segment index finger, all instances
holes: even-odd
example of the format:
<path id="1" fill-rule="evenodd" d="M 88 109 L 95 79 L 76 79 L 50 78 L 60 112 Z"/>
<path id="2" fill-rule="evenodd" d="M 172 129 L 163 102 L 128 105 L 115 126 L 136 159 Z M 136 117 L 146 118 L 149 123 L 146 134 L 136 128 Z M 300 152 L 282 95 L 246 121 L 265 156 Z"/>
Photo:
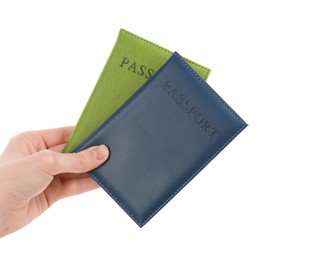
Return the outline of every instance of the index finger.
<path id="1" fill-rule="evenodd" d="M 74 127 L 72 126 L 69 126 L 65 127 L 55 128 L 51 129 L 41 130 L 31 132 L 31 134 L 39 135 L 45 144 L 47 148 L 61 144 L 62 144 L 66 143 L 69 139 L 71 134 L 73 131 Z"/>

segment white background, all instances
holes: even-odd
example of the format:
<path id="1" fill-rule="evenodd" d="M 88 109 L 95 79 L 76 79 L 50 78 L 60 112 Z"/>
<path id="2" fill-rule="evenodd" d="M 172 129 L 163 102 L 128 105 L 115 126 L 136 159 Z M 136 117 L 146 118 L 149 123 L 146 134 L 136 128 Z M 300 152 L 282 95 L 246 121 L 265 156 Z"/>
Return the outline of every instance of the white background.
<path id="1" fill-rule="evenodd" d="M 313 12 L 309 1 L 222 1 L 91 1 L 8 1 L 0 0 L 0 118 L 1 122 L 0 149 L 4 149 L 10 137 L 23 131 L 50 128 L 75 124 L 96 82 L 112 48 L 120 28 L 124 28 L 204 65 L 212 69 L 208 82 L 250 125 L 199 174 L 196 178 L 154 217 L 144 228 L 140 229 L 103 190 L 99 190 L 60 201 L 25 228 L 0 240 L 0 259 L 225 259 L 313 259 L 313 211 L 312 124 Z"/>

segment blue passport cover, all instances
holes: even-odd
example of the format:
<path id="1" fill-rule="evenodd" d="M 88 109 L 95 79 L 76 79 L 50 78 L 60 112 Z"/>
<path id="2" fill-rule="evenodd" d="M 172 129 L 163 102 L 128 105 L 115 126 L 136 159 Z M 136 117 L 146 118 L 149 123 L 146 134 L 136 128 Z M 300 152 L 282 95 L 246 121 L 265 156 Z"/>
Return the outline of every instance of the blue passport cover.
<path id="1" fill-rule="evenodd" d="M 104 164 L 89 173 L 99 184 L 141 228 L 188 183 L 225 147 L 244 129 L 247 125 L 231 107 L 193 70 L 176 51 L 153 77 L 148 81 L 131 97 L 104 123 L 83 142 L 74 152 L 82 150 L 95 145 L 106 144 L 110 150 L 110 159 Z"/>

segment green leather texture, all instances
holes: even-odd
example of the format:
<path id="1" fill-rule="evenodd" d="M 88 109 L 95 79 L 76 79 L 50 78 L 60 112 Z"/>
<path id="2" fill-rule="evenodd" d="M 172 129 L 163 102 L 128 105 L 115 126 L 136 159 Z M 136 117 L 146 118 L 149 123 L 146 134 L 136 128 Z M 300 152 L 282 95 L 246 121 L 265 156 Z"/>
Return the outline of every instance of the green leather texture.
<path id="1" fill-rule="evenodd" d="M 107 119 L 131 96 L 169 59 L 173 52 L 134 34 L 124 29 L 121 29 L 116 40 L 115 44 L 98 80 L 82 112 L 73 132 L 63 152 L 71 152 Z M 185 60 L 206 80 L 211 70 L 188 59 Z"/>

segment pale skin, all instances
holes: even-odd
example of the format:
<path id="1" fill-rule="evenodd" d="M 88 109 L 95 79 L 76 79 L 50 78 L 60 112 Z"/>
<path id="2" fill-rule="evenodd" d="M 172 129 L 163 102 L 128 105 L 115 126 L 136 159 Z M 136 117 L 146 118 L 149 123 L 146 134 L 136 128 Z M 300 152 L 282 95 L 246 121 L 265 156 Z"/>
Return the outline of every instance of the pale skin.
<path id="1" fill-rule="evenodd" d="M 78 153 L 73 153 L 65 154 L 61 153 L 74 127 L 64 127 L 39 131 L 27 132 L 17 135 L 11 139 L 0 158 L 0 238 L 16 231 L 25 226 L 45 211 L 53 204 L 60 199 L 79 194 L 98 188 L 98 184 L 91 178 L 87 172 L 99 166 L 105 162 L 109 155 L 109 150 L 105 145 L 95 146 Z"/>

